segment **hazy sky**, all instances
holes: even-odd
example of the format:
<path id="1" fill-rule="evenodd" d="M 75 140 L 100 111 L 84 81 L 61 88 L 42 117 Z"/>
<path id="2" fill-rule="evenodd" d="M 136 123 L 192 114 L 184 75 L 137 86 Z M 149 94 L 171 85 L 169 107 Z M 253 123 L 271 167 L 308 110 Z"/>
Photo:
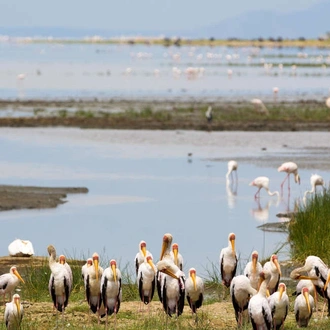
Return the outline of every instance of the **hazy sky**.
<path id="1" fill-rule="evenodd" d="M 284 12 L 300 9 L 305 9 L 314 4 L 321 2 L 321 0 L 275 0 L 271 1 L 259 0 L 232 0 L 228 1 L 218 0 L 119 0 L 98 0 L 94 1 L 78 0 L 58 0 L 54 1 L 40 0 L 0 0 L 0 27 L 29 26 L 42 26 L 88 28 L 137 30 L 158 29 L 187 29 L 200 27 L 220 22 L 221 20 L 247 12 L 261 9 L 265 10 L 269 9 Z"/>

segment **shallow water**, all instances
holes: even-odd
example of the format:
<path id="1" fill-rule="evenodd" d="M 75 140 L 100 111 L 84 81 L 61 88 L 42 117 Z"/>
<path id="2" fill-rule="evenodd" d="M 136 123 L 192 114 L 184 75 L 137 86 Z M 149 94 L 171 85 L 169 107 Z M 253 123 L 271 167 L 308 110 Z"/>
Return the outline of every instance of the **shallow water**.
<path id="1" fill-rule="evenodd" d="M 111 258 L 119 259 L 122 267 L 128 262 L 132 265 L 140 240 L 145 240 L 156 260 L 159 256 L 163 233 L 170 232 L 178 243 L 185 260 L 185 270 L 194 267 L 205 275 L 213 262 L 217 265 L 220 251 L 227 243 L 228 234 L 235 231 L 237 252 L 244 266 L 254 248 L 258 250 L 261 258 L 270 256 L 286 239 L 286 235 L 282 233 L 264 232 L 256 227 L 263 223 L 282 221 L 275 215 L 280 212 L 292 211 L 306 189 L 310 188 L 309 180 L 311 173 L 318 172 L 329 183 L 330 169 L 327 156 L 329 152 L 327 144 L 330 137 L 328 132 L 296 133 L 241 132 L 131 131 L 63 129 L 12 129 L 2 128 L 0 132 L 1 149 L 0 164 L 1 184 L 51 186 L 86 186 L 89 190 L 89 194 L 69 195 L 66 203 L 55 209 L 0 212 L 0 221 L 6 233 L 0 237 L 0 254 L 7 255 L 7 245 L 16 238 L 32 240 L 36 255 L 47 255 L 46 246 L 53 243 L 59 252 L 73 257 L 86 258 L 96 251 L 100 254 L 104 264 Z M 254 200 L 255 188 L 248 185 L 256 176 L 265 175 L 270 177 L 270 190 L 279 190 L 284 175 L 276 170 L 281 163 L 290 160 L 296 161 L 300 165 L 301 185 L 292 184 L 290 198 L 285 190 L 283 200 L 261 193 L 260 203 Z M 234 157 L 239 163 L 237 192 L 235 196 L 226 183 L 227 161 Z M 288 257 L 287 248 L 279 253 L 281 261 Z M 294 141 L 283 147 L 285 142 Z M 194 154 L 190 157 L 186 156 L 190 152 Z"/>

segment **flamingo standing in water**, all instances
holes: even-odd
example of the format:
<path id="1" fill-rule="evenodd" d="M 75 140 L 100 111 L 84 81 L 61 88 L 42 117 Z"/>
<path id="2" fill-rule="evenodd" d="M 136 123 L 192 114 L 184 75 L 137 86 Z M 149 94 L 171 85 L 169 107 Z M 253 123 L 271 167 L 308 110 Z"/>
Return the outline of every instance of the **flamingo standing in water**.
<path id="1" fill-rule="evenodd" d="M 298 173 L 298 167 L 296 163 L 292 162 L 285 162 L 279 167 L 278 168 L 278 172 L 286 172 L 287 174 L 284 180 L 282 181 L 281 186 L 281 192 L 283 195 L 283 186 L 286 180 L 288 179 L 288 190 L 290 194 L 290 174 L 293 174 L 296 183 L 300 184 L 300 177 Z"/>
<path id="2" fill-rule="evenodd" d="M 258 189 L 254 197 L 256 198 L 254 199 L 260 198 L 260 191 L 262 188 L 266 190 L 268 194 L 268 195 L 272 196 L 277 195 L 279 198 L 279 192 L 277 191 L 271 192 L 269 189 L 269 178 L 267 177 L 261 176 L 263 177 L 258 177 L 252 181 L 249 185 L 258 187 Z"/>
<path id="3" fill-rule="evenodd" d="M 236 183 L 238 179 L 237 177 L 237 173 L 238 165 L 237 161 L 233 160 L 229 160 L 231 161 L 228 161 L 228 170 L 226 174 L 226 179 L 229 180 L 229 176 L 232 180 L 233 178 L 233 173 L 235 170 L 236 178 Z"/>
<path id="4" fill-rule="evenodd" d="M 320 175 L 316 174 L 312 174 L 310 181 L 312 189 L 311 190 L 307 190 L 304 194 L 304 198 L 308 197 L 307 196 L 307 194 L 311 194 L 315 192 L 316 192 L 316 186 L 321 186 L 323 188 L 323 192 L 325 192 L 326 188 L 324 184 L 324 180 L 323 179 Z"/>

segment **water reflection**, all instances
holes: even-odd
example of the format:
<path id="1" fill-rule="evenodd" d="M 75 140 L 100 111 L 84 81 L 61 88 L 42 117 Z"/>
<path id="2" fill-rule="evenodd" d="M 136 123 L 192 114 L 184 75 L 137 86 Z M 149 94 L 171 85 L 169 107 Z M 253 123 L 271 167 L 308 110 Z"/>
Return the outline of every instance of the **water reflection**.
<path id="1" fill-rule="evenodd" d="M 236 205 L 236 200 L 238 184 L 237 180 L 233 181 L 229 180 L 231 179 L 226 178 L 226 190 L 227 196 L 228 206 L 230 209 L 234 209 Z"/>
<path id="2" fill-rule="evenodd" d="M 255 201 L 257 205 L 257 207 L 252 209 L 251 212 L 251 213 L 256 220 L 261 222 L 265 222 L 268 221 L 269 217 L 269 210 L 270 206 L 275 206 L 276 208 L 279 204 L 279 199 L 273 200 L 275 199 L 269 199 L 266 204 L 262 205 L 260 201 L 260 199 L 255 199 Z"/>

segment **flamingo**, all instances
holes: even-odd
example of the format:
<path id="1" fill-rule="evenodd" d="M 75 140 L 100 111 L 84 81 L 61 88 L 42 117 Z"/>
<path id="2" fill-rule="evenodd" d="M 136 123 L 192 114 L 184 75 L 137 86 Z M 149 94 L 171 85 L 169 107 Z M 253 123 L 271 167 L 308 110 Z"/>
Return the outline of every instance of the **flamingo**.
<path id="1" fill-rule="evenodd" d="M 25 257 L 29 257 L 33 255 L 34 255 L 34 251 L 32 243 L 28 240 L 15 239 L 12 243 L 10 243 L 8 247 L 8 251 L 10 256 Z"/>
<path id="2" fill-rule="evenodd" d="M 273 87 L 273 91 L 274 101 L 275 103 L 277 101 L 277 97 L 279 90 L 279 88 L 277 87 Z"/>
<path id="3" fill-rule="evenodd" d="M 144 264 L 145 258 L 148 254 L 149 255 L 153 258 L 151 253 L 147 250 L 147 245 L 145 241 L 143 239 L 139 244 L 139 251 L 136 255 L 134 260 L 136 273 L 136 276 L 138 276 L 138 271 L 139 267 L 143 262 Z"/>
<path id="4" fill-rule="evenodd" d="M 173 243 L 172 247 L 172 251 L 170 252 L 172 259 L 173 257 L 174 262 L 179 268 L 182 272 L 183 268 L 183 258 L 181 254 L 179 252 L 179 247 L 177 243 Z"/>
<path id="5" fill-rule="evenodd" d="M 288 179 L 288 189 L 290 192 L 290 174 L 293 174 L 295 182 L 299 184 L 300 184 L 300 177 L 298 173 L 298 167 L 296 163 L 292 162 L 285 162 L 279 167 L 278 168 L 278 172 L 286 172 L 287 174 L 281 184 L 281 191 L 283 194 L 283 186 L 286 180 Z"/>
<path id="6" fill-rule="evenodd" d="M 309 294 L 309 292 L 308 288 L 304 287 L 302 290 L 302 294 L 298 295 L 295 300 L 294 307 L 294 312 L 296 320 L 297 323 L 299 327 L 307 327 L 312 315 L 314 307 L 314 301 L 313 297 Z"/>
<path id="7" fill-rule="evenodd" d="M 260 274 L 262 270 L 262 266 L 258 260 L 258 253 L 257 251 L 253 251 L 251 257 L 251 261 L 246 264 L 243 274 L 248 278 L 250 282 L 252 287 L 256 290 L 258 289 L 259 275 Z"/>
<path id="8" fill-rule="evenodd" d="M 243 322 L 243 314 L 246 309 L 247 311 L 249 301 L 251 297 L 257 294 L 257 290 L 252 287 L 250 281 L 246 276 L 242 275 L 237 275 L 239 276 L 234 277 L 230 285 L 230 294 L 232 299 L 232 303 L 235 310 L 235 316 L 238 326 L 242 326 Z M 259 278 L 259 273 L 258 276 Z"/>
<path id="9" fill-rule="evenodd" d="M 220 265 L 220 271 L 222 279 L 222 283 L 227 287 L 229 287 L 232 280 L 236 273 L 237 263 L 237 258 L 235 250 L 235 241 L 236 237 L 234 233 L 230 233 L 228 236 L 228 247 L 222 249 L 220 253 L 220 259 L 219 257 Z"/>
<path id="10" fill-rule="evenodd" d="M 323 188 L 323 192 L 324 192 L 326 191 L 326 187 L 325 187 L 323 178 L 320 175 L 316 174 L 312 174 L 310 180 L 311 185 L 312 189 L 310 190 L 305 191 L 304 196 L 305 199 L 307 196 L 307 194 L 314 194 L 312 193 L 316 192 L 316 186 L 321 186 Z"/>
<path id="11" fill-rule="evenodd" d="M 271 310 L 273 322 L 273 328 L 277 330 L 281 329 L 287 316 L 289 308 L 289 298 L 286 291 L 286 286 L 284 283 L 280 283 L 278 287 L 278 290 L 268 297 L 268 300 Z"/>
<path id="12" fill-rule="evenodd" d="M 229 160 L 227 166 L 228 166 L 228 170 L 226 174 L 226 177 L 228 181 L 229 179 L 229 175 L 232 179 L 233 175 L 234 170 L 235 171 L 236 177 L 236 183 L 238 179 L 237 178 L 237 173 L 238 165 L 237 161 L 233 160 Z"/>
<path id="13" fill-rule="evenodd" d="M 277 291 L 281 275 L 281 270 L 277 255 L 273 254 L 270 258 L 270 260 L 264 264 L 263 268 L 263 272 L 267 272 L 270 276 L 268 283 L 267 289 L 269 290 L 270 294 L 275 293 L 273 292 Z"/>
<path id="14" fill-rule="evenodd" d="M 197 309 L 201 307 L 203 302 L 204 292 L 204 283 L 201 277 L 197 276 L 196 273 L 196 269 L 194 268 L 190 268 L 189 271 L 189 276 L 185 283 L 185 287 L 187 300 L 193 314 L 197 312 Z"/>
<path id="15" fill-rule="evenodd" d="M 104 270 L 101 279 L 100 284 L 101 298 L 104 304 L 106 316 L 106 330 L 108 326 L 108 315 L 115 314 L 115 323 L 116 321 L 116 315 L 119 311 L 122 297 L 121 276 L 121 273 L 117 266 L 116 260 L 112 259 L 110 261 L 110 266 Z"/>
<path id="16" fill-rule="evenodd" d="M 249 185 L 252 186 L 256 186 L 258 189 L 254 197 L 256 198 L 254 199 L 260 198 L 260 191 L 262 188 L 266 190 L 268 194 L 268 195 L 272 196 L 277 195 L 279 198 L 279 192 L 277 191 L 271 192 L 269 189 L 269 178 L 264 176 L 262 176 L 254 179 Z"/>
<path id="17" fill-rule="evenodd" d="M 4 303 L 5 305 L 5 297 L 7 293 L 10 295 L 10 300 L 11 298 L 12 293 L 19 283 L 20 280 L 22 283 L 26 283 L 24 281 L 17 270 L 17 266 L 12 266 L 9 271 L 9 273 L 4 274 L 0 276 L 0 294 L 2 294 Z"/>
<path id="18" fill-rule="evenodd" d="M 14 294 L 11 302 L 7 303 L 6 304 L 4 315 L 5 324 L 7 329 L 10 330 L 20 329 L 21 321 L 22 323 L 23 313 L 23 307 L 20 301 L 20 297 L 18 294 Z"/>
<path id="19" fill-rule="evenodd" d="M 209 106 L 206 112 L 205 113 L 206 118 L 209 124 L 210 123 L 211 123 L 213 118 L 212 113 L 212 106 Z"/>

